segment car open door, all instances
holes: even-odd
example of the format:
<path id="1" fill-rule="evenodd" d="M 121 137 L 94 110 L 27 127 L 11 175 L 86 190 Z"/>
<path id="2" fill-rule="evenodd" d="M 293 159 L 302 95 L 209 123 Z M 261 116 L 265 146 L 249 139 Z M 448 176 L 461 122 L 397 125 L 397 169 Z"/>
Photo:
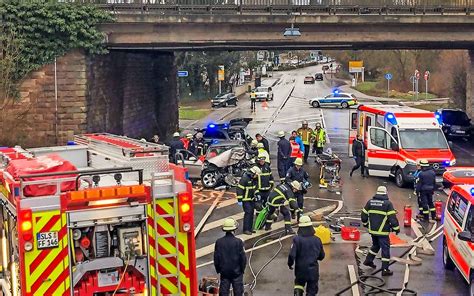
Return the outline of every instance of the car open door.
<path id="1" fill-rule="evenodd" d="M 349 113 L 350 118 L 349 119 L 349 136 L 348 155 L 353 158 L 352 148 L 354 139 L 356 139 L 357 134 L 358 122 L 358 114 L 357 110 L 356 110 L 351 109 Z"/>
<path id="2" fill-rule="evenodd" d="M 385 130 L 385 129 L 371 126 L 368 127 L 367 140 L 367 147 L 365 161 L 370 175 L 375 176 L 389 177 L 392 168 L 396 163 L 399 157 L 398 153 L 398 145 L 394 138 Z"/>
<path id="3" fill-rule="evenodd" d="M 198 158 L 191 152 L 187 150 L 180 150 L 182 149 L 178 150 L 175 156 L 176 164 L 187 168 L 188 170 L 188 175 L 190 179 L 200 179 L 201 175 L 202 168 L 203 162 Z"/>

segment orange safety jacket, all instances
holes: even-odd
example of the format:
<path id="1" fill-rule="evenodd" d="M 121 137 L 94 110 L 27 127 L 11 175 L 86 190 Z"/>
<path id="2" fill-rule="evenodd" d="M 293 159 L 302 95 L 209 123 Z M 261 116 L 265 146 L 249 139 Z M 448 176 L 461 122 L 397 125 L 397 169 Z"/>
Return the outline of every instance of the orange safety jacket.
<path id="1" fill-rule="evenodd" d="M 290 157 L 293 158 L 302 158 L 302 153 L 300 149 L 300 145 L 293 140 L 291 142 L 290 140 L 291 149 L 291 153 Z"/>

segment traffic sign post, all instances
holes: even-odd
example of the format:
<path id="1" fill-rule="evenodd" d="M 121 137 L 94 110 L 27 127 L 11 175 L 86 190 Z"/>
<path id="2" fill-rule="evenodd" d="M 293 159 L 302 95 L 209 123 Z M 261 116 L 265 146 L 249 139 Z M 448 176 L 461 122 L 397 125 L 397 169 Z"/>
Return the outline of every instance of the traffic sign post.
<path id="1" fill-rule="evenodd" d="M 424 74 L 425 86 L 426 87 L 425 92 L 425 99 L 429 98 L 428 97 L 428 82 L 430 77 L 430 73 L 427 69 Z"/>
<path id="2" fill-rule="evenodd" d="M 387 97 L 390 97 L 390 81 L 393 77 L 394 76 L 390 73 L 386 73 L 385 76 L 386 81 L 387 79 Z"/>

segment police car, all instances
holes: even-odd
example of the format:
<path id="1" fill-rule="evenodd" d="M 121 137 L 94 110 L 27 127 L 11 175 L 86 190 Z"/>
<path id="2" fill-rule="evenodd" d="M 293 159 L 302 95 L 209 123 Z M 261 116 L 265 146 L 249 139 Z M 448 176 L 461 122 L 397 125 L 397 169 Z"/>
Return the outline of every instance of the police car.
<path id="1" fill-rule="evenodd" d="M 314 98 L 309 100 L 309 103 L 312 107 L 317 108 L 324 106 L 332 106 L 344 108 L 348 108 L 353 105 L 357 105 L 358 104 L 357 99 L 353 94 L 349 93 L 342 93 L 336 90 L 332 93 L 324 97 L 318 98 Z"/>
<path id="2" fill-rule="evenodd" d="M 456 267 L 466 281 L 470 286 L 470 295 L 474 295 L 474 213 L 474 185 L 468 185 L 455 185 L 452 189 L 445 210 L 443 237 L 443 262 L 445 269 L 452 270 Z"/>

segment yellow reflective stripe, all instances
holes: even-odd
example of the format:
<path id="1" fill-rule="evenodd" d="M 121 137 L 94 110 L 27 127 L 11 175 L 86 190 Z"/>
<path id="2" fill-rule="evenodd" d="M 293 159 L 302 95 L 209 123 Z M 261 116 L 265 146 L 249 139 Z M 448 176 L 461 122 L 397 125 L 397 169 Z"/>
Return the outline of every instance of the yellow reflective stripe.
<path id="1" fill-rule="evenodd" d="M 295 285 L 294 288 L 295 289 L 303 290 L 304 292 L 304 287 L 300 285 Z"/>
<path id="2" fill-rule="evenodd" d="M 382 231 L 385 226 L 387 220 L 387 216 L 385 216 L 378 230 L 380 232 Z"/>
<path id="3" fill-rule="evenodd" d="M 381 258 L 381 261 L 389 262 L 391 260 L 388 258 Z"/>
<path id="4" fill-rule="evenodd" d="M 398 226 L 391 228 L 394 230 L 399 230 L 401 228 Z"/>
<path id="5" fill-rule="evenodd" d="M 377 210 L 370 210 L 369 209 L 368 214 L 377 214 L 386 216 L 388 213 L 383 211 Z"/>
<path id="6" fill-rule="evenodd" d="M 369 249 L 369 253 L 375 256 L 377 255 L 377 253 L 372 251 L 372 250 Z"/>
<path id="7" fill-rule="evenodd" d="M 371 234 L 378 235 L 385 235 L 383 236 L 389 235 L 389 232 L 377 231 L 376 231 L 369 229 L 369 233 Z"/>
<path id="8" fill-rule="evenodd" d="M 291 225 L 291 221 L 285 221 L 284 224 L 287 225 Z"/>
<path id="9" fill-rule="evenodd" d="M 363 213 L 368 214 L 368 212 L 364 207 L 362 210 Z"/>
<path id="10" fill-rule="evenodd" d="M 396 214 L 396 211 L 394 210 L 387 212 L 387 216 L 388 215 Z"/>
<path id="11" fill-rule="evenodd" d="M 283 196 L 279 196 L 275 197 L 270 203 L 269 201 L 269 205 L 274 206 L 278 206 L 281 205 L 274 202 L 277 201 L 281 199 L 285 199 L 284 198 Z"/>
<path id="12" fill-rule="evenodd" d="M 244 189 L 246 188 L 242 185 L 238 184 L 238 188 Z"/>

